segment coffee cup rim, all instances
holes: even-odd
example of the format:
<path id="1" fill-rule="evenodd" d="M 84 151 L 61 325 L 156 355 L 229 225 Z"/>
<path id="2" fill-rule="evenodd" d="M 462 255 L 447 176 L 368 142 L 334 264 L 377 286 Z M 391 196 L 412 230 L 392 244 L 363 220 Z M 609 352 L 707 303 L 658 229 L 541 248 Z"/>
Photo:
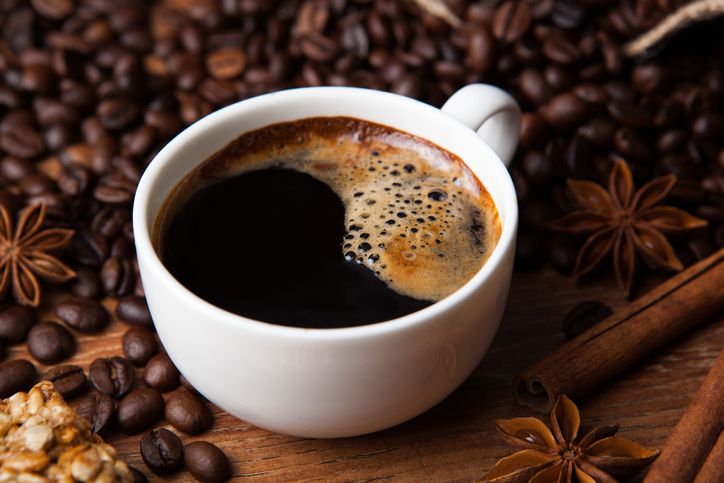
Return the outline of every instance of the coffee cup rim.
<path id="1" fill-rule="evenodd" d="M 281 337 L 327 339 L 346 339 L 372 337 L 409 328 L 446 312 L 472 294 L 478 286 L 494 275 L 509 246 L 514 243 L 518 219 L 517 198 L 512 180 L 504 163 L 491 147 L 473 130 L 448 114 L 433 106 L 409 97 L 372 89 L 353 87 L 322 86 L 318 87 L 304 87 L 282 90 L 242 100 L 213 112 L 191 124 L 169 141 L 148 165 L 138 185 L 135 195 L 133 209 L 134 240 L 140 261 L 161 280 L 174 297 L 189 299 L 216 321 Z M 423 309 L 392 319 L 358 326 L 334 328 L 303 328 L 270 323 L 239 315 L 214 305 L 198 296 L 180 283 L 167 269 L 153 245 L 151 238 L 151 230 L 158 213 L 149 213 L 151 200 L 166 164 L 188 144 L 195 142 L 214 126 L 244 115 L 244 111 L 262 107 L 264 103 L 280 102 L 301 96 L 310 96 L 312 94 L 333 98 L 338 95 L 372 96 L 376 102 L 401 101 L 420 112 L 454 126 L 459 135 L 478 145 L 484 155 L 480 157 L 495 160 L 488 167 L 494 170 L 493 177 L 496 183 L 503 183 L 499 199 L 493 198 L 500 214 L 502 202 L 506 214 L 501 217 L 501 235 L 489 257 L 473 277 L 453 293 Z M 471 166 L 463 159 L 474 174 L 479 177 L 476 166 Z M 347 114 L 335 114 L 331 108 L 329 117 L 342 116 Z M 287 119 L 292 122 L 306 117 L 302 116 Z M 376 119 L 369 122 L 384 123 Z M 389 124 L 394 129 L 405 130 Z M 212 151 L 218 151 L 222 146 Z"/>

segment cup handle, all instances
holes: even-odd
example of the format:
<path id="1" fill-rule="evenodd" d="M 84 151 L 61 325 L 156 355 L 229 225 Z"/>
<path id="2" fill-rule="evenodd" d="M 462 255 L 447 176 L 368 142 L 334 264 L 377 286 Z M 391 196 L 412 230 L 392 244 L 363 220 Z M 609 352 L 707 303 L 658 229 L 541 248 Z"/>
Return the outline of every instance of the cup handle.
<path id="1" fill-rule="evenodd" d="M 498 155 L 506 166 L 510 165 L 518 143 L 521 120 L 521 112 L 515 100 L 504 91 L 494 86 L 485 84 L 471 84 L 461 88 L 450 97 L 442 107 L 441 110 L 477 132 L 481 137 Z"/>

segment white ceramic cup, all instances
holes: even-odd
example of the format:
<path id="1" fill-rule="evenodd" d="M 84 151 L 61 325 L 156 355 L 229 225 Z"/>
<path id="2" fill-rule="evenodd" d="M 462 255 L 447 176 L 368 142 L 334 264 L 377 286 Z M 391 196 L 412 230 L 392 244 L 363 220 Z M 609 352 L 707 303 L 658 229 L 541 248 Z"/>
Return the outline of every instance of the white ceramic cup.
<path id="1" fill-rule="evenodd" d="M 337 87 L 300 88 L 272 93 L 239 102 L 208 115 L 183 131 L 163 148 L 146 170 L 138 186 L 132 215 L 138 260 L 147 301 L 161 341 L 176 366 L 199 392 L 224 410 L 252 424 L 276 432 L 305 437 L 338 437 L 364 434 L 399 424 L 429 409 L 456 389 L 481 361 L 499 325 L 506 302 L 512 272 L 518 215 L 515 191 L 506 167 L 514 152 L 519 134 L 520 112 L 513 98 L 493 85 L 468 85 L 453 95 L 441 110 L 410 98 L 373 90 Z M 358 327 L 327 329 L 305 329 L 270 324 L 235 315 L 206 302 L 185 288 L 167 271 L 152 244 L 151 233 L 157 214 L 170 192 L 185 175 L 240 134 L 276 123 L 321 116 L 349 116 L 382 124 L 425 138 L 460 156 L 489 191 L 499 212 L 502 228 L 500 240 L 479 272 L 456 292 L 423 310 L 392 320 Z"/>

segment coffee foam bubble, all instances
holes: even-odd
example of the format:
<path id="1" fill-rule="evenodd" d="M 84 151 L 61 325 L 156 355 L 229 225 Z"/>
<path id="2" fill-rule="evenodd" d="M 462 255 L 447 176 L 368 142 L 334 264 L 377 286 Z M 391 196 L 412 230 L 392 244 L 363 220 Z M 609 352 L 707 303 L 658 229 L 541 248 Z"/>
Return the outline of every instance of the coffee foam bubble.
<path id="1" fill-rule="evenodd" d="M 454 155 L 422 139 L 384 126 L 349 118 L 314 118 L 274 125 L 243 135 L 209 159 L 184 179 L 170 198 L 171 202 L 159 218 L 168 220 L 172 214 L 195 190 L 213 180 L 252 170 L 275 167 L 294 169 L 308 174 L 328 184 L 341 199 L 345 207 L 345 237 L 340 242 L 341 256 L 367 267 L 398 293 L 423 300 L 438 301 L 458 289 L 476 273 L 488 258 L 500 235 L 500 224 L 497 211 L 488 193 L 469 169 Z M 294 249 L 293 238 L 303 234 L 290 234 L 290 250 Z"/>

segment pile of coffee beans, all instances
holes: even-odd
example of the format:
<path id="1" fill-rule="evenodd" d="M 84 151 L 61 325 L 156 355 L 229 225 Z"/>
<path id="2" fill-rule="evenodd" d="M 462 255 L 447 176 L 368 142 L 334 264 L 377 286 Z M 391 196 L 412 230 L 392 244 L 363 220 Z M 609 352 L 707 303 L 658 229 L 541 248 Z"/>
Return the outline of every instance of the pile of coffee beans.
<path id="1" fill-rule="evenodd" d="M 114 425 L 127 433 L 141 433 L 163 416 L 180 431 L 196 434 L 210 425 L 207 406 L 190 390 L 164 400 L 161 392 L 176 388 L 183 379 L 158 344 L 137 271 L 130 210 L 135 188 L 143 170 L 162 146 L 181 129 L 217 108 L 250 96 L 294 86 L 351 85 L 392 91 L 439 105 L 458 88 L 470 82 L 493 82 L 514 94 L 524 111 L 520 146 L 511 170 L 521 205 L 517 270 L 547 265 L 569 273 L 581 241 L 549 233 L 545 223 L 573 208 L 564 184 L 567 178 L 585 178 L 605 183 L 613 154 L 627 160 L 639 185 L 663 173 L 675 173 L 679 179 L 667 202 L 709 220 L 709 227 L 673 239 L 677 255 L 688 265 L 724 245 L 724 31 L 720 23 L 698 24 L 677 35 L 646 58 L 626 58 L 622 45 L 651 27 L 684 2 L 636 0 L 450 0 L 446 2 L 463 23 L 454 28 L 407 0 L 90 0 L 83 2 L 6 0 L 0 3 L 0 203 L 12 213 L 30 204 L 47 204 L 46 226 L 73 228 L 76 234 L 61 256 L 78 274 L 63 288 L 69 296 L 52 308 L 58 320 L 38 320 L 36 311 L 8 303 L 0 308 L 0 358 L 9 344 L 27 343 L 31 356 L 43 364 L 60 364 L 77 350 L 73 331 L 102 334 L 111 317 L 100 299 L 117 298 L 116 317 L 131 327 L 123 338 L 123 355 L 94 361 L 88 374 L 76 366 L 55 366 L 45 373 L 99 432 Z M 179 452 L 170 435 L 150 435 L 146 459 L 162 466 L 182 459 L 195 477 L 209 461 L 226 460 L 217 449 L 198 443 L 187 445 L 183 455 L 158 462 L 151 454 L 162 443 Z M 29 387 L 38 376 L 32 362 L 15 360 L 0 365 L 0 398 Z"/>

